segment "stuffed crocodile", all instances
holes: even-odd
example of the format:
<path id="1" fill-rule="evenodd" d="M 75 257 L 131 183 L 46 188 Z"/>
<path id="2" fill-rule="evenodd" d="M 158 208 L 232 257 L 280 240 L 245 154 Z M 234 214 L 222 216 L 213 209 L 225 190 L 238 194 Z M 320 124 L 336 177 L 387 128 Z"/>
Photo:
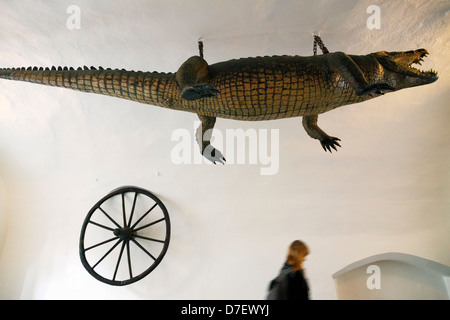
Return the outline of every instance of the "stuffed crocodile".
<path id="1" fill-rule="evenodd" d="M 245 58 L 208 65 L 201 52 L 200 56 L 193 56 L 183 63 L 176 73 L 139 72 L 88 67 L 75 69 L 66 67 L 38 68 L 12 68 L 0 69 L 0 78 L 23 81 L 112 96 L 171 109 L 196 113 L 201 121 L 196 136 L 202 155 L 214 163 L 226 161 L 221 152 L 210 145 L 211 133 L 217 118 L 257 121 L 297 117 L 303 117 L 302 123 L 309 136 L 319 140 L 325 151 L 337 150 L 340 139 L 330 136 L 317 126 L 318 115 L 342 106 L 362 102 L 379 96 L 387 92 L 428 84 L 438 80 L 437 72 L 417 70 L 411 64 L 419 64 L 428 53 L 424 48 L 412 51 L 398 52 L 377 52 L 366 55 L 348 55 L 342 52 L 329 53 L 307 57 L 295 56 L 281 56 Z"/>

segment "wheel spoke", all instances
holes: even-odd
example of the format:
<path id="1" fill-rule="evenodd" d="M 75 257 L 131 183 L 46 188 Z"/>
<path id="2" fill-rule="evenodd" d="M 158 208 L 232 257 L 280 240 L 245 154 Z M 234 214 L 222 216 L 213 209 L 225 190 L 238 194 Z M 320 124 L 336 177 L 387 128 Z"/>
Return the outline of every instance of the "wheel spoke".
<path id="1" fill-rule="evenodd" d="M 114 231 L 115 230 L 111 228 L 101 224 L 97 223 L 93 221 L 90 221 L 88 222 L 97 226 L 105 229 L 110 231 Z"/>
<path id="2" fill-rule="evenodd" d="M 122 245 L 118 259 L 115 270 L 113 277 L 113 279 L 111 280 L 115 281 L 117 273 L 120 263 L 123 253 L 126 243 L 127 242 L 123 241 Z"/>
<path id="3" fill-rule="evenodd" d="M 143 239 L 148 240 L 161 243 L 165 243 L 165 241 L 152 238 L 150 238 L 134 234 L 136 235 L 133 236 L 141 239 Z"/>
<path id="4" fill-rule="evenodd" d="M 136 202 L 138 194 L 136 191 L 135 195 L 132 208 L 128 224 L 127 223 L 128 228 L 131 224 L 134 213 Z"/>
<path id="5" fill-rule="evenodd" d="M 114 237 L 110 239 L 94 245 L 89 247 L 83 250 L 86 251 L 87 251 L 99 246 L 110 242 L 118 238 L 116 237 Z"/>
<path id="6" fill-rule="evenodd" d="M 122 240 L 119 239 L 114 246 L 113 245 L 111 249 L 110 247 L 110 249 L 91 269 L 93 269 L 107 256 L 113 251 Z"/>
<path id="7" fill-rule="evenodd" d="M 125 202 L 125 193 L 122 193 L 122 204 L 123 220 L 123 225 L 126 226 L 127 226 L 126 221 L 126 217 Z"/>
<path id="8" fill-rule="evenodd" d="M 142 250 L 154 260 L 156 260 L 156 258 L 150 253 L 140 244 L 134 239 L 131 240 Z"/>
<path id="9" fill-rule="evenodd" d="M 112 218 L 100 207 L 97 208 L 112 222 L 119 228 L 122 227 Z"/>
<path id="10" fill-rule="evenodd" d="M 151 226 L 155 224 L 165 220 L 165 217 L 164 217 L 160 219 L 148 224 L 133 230 L 135 232 Z"/>
<path id="11" fill-rule="evenodd" d="M 127 243 L 127 250 L 128 264 L 130 279 L 133 278 L 132 271 L 131 262 L 131 258 L 130 251 L 129 240 Z"/>
<path id="12" fill-rule="evenodd" d="M 134 223 L 132 227 L 130 228 L 133 229 L 134 229 L 136 225 L 146 217 L 157 205 L 157 203 L 155 203 L 139 220 L 138 218 L 138 221 Z"/>

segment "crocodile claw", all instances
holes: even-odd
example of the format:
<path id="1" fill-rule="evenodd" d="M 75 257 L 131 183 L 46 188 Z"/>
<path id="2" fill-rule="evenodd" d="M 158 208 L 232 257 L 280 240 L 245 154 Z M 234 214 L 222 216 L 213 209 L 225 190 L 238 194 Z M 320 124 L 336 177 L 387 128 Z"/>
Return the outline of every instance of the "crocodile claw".
<path id="1" fill-rule="evenodd" d="M 341 147 L 339 143 L 336 141 L 342 141 L 338 138 L 334 137 L 330 137 L 328 136 L 320 141 L 321 144 L 326 153 L 326 151 L 329 151 L 331 154 L 332 152 L 331 148 L 337 151 L 337 150 L 336 146 Z"/>
<path id="2" fill-rule="evenodd" d="M 211 145 L 209 145 L 204 149 L 203 154 L 203 156 L 214 164 L 218 164 L 216 162 L 223 164 L 225 164 L 226 160 L 221 152 L 215 148 Z"/>

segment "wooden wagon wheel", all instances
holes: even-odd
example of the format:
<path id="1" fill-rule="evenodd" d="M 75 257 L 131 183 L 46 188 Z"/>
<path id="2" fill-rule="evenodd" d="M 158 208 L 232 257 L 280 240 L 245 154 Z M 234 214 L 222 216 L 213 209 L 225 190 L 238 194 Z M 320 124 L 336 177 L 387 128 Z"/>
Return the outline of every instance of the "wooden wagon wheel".
<path id="1" fill-rule="evenodd" d="M 111 285 L 122 286 L 133 283 L 145 277 L 156 268 L 163 258 L 168 248 L 170 237 L 170 222 L 168 212 L 163 203 L 149 191 L 136 187 L 128 186 L 116 189 L 103 198 L 90 210 L 83 223 L 80 236 L 79 251 L 82 264 L 91 275 L 100 281 Z"/>

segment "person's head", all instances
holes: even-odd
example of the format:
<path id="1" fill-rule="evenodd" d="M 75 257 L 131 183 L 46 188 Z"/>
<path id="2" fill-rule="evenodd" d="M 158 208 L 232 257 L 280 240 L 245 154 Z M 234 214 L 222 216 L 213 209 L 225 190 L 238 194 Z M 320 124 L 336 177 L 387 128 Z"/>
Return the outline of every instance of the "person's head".
<path id="1" fill-rule="evenodd" d="M 304 262 L 305 258 L 309 253 L 309 249 L 308 248 L 303 242 L 299 240 L 294 240 L 291 244 L 288 250 L 288 254 L 287 256 L 286 263 L 292 266 L 294 271 L 295 270 L 302 270 L 302 263 Z"/>

